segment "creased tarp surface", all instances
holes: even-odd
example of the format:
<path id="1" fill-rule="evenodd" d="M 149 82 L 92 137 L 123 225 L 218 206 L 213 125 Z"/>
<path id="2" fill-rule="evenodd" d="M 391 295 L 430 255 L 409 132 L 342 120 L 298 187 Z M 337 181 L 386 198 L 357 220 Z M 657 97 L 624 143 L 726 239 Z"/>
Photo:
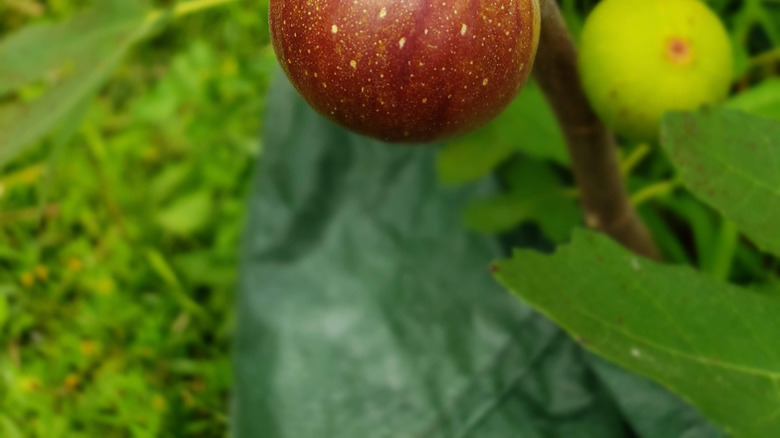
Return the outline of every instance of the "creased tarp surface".
<path id="1" fill-rule="evenodd" d="M 714 437 L 717 433 L 695 413 L 674 425 L 674 435 L 664 435 L 647 420 L 657 414 L 691 410 L 655 385 L 618 370 L 597 368 L 600 375 L 615 376 L 630 396 L 639 385 L 650 397 L 628 397 L 632 403 L 618 405 L 611 397 L 622 388 L 604 385 L 590 366 L 592 359 L 556 327 L 505 292 L 489 274 L 490 261 L 502 255 L 497 241 L 466 231 L 459 217 L 467 200 L 496 190 L 490 180 L 459 189 L 438 187 L 434 173 L 434 148 L 390 146 L 348 133 L 324 120 L 307 107 L 284 78 L 279 80 L 269 98 L 270 110 L 244 244 L 235 353 L 234 435 L 241 438 L 567 437 L 679 436 Z"/>

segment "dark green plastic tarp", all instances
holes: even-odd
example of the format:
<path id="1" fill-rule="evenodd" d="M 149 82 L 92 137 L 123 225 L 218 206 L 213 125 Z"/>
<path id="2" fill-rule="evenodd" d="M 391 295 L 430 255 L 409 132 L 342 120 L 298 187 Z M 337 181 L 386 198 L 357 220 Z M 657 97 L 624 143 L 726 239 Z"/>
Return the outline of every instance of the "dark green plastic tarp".
<path id="1" fill-rule="evenodd" d="M 488 272 L 491 260 L 503 256 L 498 240 L 467 231 L 460 220 L 462 208 L 473 197 L 496 192 L 495 184 L 488 179 L 465 188 L 441 188 L 434 173 L 435 147 L 400 147 L 368 140 L 332 125 L 313 112 L 281 77 L 269 97 L 269 110 L 244 242 L 235 347 L 234 436 L 244 438 L 631 437 L 713 437 L 722 436 L 693 410 L 655 384 L 629 374 L 586 353 L 555 326 L 504 291 Z"/>

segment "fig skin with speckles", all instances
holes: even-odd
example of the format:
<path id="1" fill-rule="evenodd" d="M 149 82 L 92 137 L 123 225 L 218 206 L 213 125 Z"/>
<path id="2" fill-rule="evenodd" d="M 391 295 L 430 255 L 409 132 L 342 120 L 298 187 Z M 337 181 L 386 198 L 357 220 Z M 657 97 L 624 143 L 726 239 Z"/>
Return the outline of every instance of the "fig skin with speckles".
<path id="1" fill-rule="evenodd" d="M 525 83 L 532 69 L 538 41 L 540 24 L 538 0 L 270 0 L 270 29 L 275 53 L 288 77 L 299 92 L 316 111 L 336 123 L 359 133 L 385 141 L 412 143 L 428 142 L 458 136 L 485 124 L 505 109 Z"/>

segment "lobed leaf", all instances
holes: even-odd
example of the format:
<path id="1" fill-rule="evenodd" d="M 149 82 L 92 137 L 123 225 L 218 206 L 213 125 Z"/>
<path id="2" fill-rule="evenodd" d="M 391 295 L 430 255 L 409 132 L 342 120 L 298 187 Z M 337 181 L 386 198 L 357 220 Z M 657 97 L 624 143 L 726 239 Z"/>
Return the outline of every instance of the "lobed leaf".
<path id="1" fill-rule="evenodd" d="M 547 256 L 531 251 L 517 251 L 512 259 L 497 262 L 497 277 L 507 288 L 557 323 L 588 349 L 628 369 L 652 378 L 678 393 L 698 407 L 731 434 L 748 437 L 776 437 L 780 426 L 780 351 L 776 347 L 780 341 L 780 300 L 772 296 L 756 293 L 723 283 L 686 267 L 665 266 L 637 257 L 602 235 L 583 231 L 575 233 L 572 244 L 560 248 L 553 256 Z"/>

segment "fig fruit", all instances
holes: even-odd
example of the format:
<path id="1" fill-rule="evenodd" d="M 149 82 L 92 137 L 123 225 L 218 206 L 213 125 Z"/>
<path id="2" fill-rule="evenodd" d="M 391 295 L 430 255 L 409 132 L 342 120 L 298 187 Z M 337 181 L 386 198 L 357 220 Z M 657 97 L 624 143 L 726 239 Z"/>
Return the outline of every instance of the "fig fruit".
<path id="1" fill-rule="evenodd" d="M 278 59 L 291 82 L 311 106 L 325 117 L 353 131 L 385 141 L 402 142 L 425 142 L 457 136 L 488 122 L 509 104 L 526 81 L 532 68 L 539 34 L 539 0 L 271 0 L 269 21 L 273 46 Z"/>
<path id="2" fill-rule="evenodd" d="M 732 49 L 727 33 L 718 17 L 700 0 L 604 0 L 598 4 L 586 21 L 581 35 L 579 64 L 583 85 L 591 103 L 601 118 L 619 134 L 634 140 L 652 141 L 657 140 L 661 118 L 669 110 L 692 110 L 704 104 L 718 103 L 727 96 L 734 71 Z"/>

